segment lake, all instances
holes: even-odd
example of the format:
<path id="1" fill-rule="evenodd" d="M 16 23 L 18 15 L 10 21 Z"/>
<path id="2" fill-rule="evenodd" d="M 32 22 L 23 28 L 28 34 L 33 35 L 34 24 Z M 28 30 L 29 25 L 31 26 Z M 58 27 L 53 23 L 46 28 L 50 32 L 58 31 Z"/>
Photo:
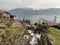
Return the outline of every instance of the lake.
<path id="1" fill-rule="evenodd" d="M 42 19 L 43 18 L 48 21 L 54 21 L 55 17 L 56 16 L 57 18 L 56 17 L 56 22 L 59 23 L 60 21 L 60 15 L 21 15 L 20 16 L 16 16 L 18 20 L 19 19 L 24 19 L 22 18 L 27 19 L 29 19 L 33 22 L 31 23 L 39 22 L 39 18 L 41 21 Z"/>

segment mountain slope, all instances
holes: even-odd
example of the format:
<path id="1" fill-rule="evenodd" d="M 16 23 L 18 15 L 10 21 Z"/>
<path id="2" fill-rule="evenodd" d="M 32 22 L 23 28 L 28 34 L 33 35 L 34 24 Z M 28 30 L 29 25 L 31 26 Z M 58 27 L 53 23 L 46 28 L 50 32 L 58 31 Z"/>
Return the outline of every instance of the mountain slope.
<path id="1" fill-rule="evenodd" d="M 47 9 L 35 10 L 28 8 L 15 8 L 17 9 L 13 9 L 9 11 L 11 13 L 17 15 L 60 15 L 60 8 L 51 8 Z"/>

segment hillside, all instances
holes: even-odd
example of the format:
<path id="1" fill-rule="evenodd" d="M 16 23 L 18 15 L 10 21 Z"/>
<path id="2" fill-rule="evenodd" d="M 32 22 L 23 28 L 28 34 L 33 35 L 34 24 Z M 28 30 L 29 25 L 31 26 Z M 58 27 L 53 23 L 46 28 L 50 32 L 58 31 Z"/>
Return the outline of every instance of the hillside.
<path id="1" fill-rule="evenodd" d="M 60 45 L 60 29 L 53 28 L 49 28 L 50 34 L 49 32 L 50 37 L 53 41 L 55 44 L 56 45 Z"/>
<path id="2" fill-rule="evenodd" d="M 22 25 L 20 25 L 20 27 L 13 27 L 11 26 L 11 27 L 8 27 L 7 25 L 4 24 L 2 25 L 2 23 L 0 23 L 0 27 L 5 27 L 5 29 L 3 29 L 2 33 L 0 32 L 0 45 L 3 45 L 6 44 L 7 45 L 8 44 L 8 45 L 20 45 L 21 43 L 22 45 L 26 44 L 24 42 L 25 42 L 24 39 L 22 38 L 25 33 L 25 29 L 22 23 Z M 60 45 L 60 30 L 59 29 L 53 28 L 51 27 L 51 28 L 49 28 L 49 30 L 50 32 L 48 33 L 49 38 L 55 43 L 55 45 Z M 23 42 L 23 43 L 22 43 Z"/>
<path id="3" fill-rule="evenodd" d="M 19 16 L 20 15 L 60 15 L 60 8 L 52 8 L 46 9 L 34 10 L 30 8 L 15 8 L 17 9 L 13 9 L 9 11 L 11 13 Z"/>
<path id="4" fill-rule="evenodd" d="M 0 45 L 20 45 L 22 40 L 24 39 L 22 38 L 25 32 L 25 30 L 23 24 L 20 25 L 20 27 L 12 26 L 8 27 L 8 25 L 3 24 L 2 26 L 2 23 L 0 23 L 0 27 L 6 27 L 3 29 L 4 28 L 0 28 Z"/>

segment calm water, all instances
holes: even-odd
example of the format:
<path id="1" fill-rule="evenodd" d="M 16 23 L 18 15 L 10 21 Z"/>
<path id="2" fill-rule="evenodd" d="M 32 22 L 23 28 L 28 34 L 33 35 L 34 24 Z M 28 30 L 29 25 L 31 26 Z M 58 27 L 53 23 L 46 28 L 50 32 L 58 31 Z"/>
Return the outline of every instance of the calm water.
<path id="1" fill-rule="evenodd" d="M 22 18 L 29 19 L 33 22 L 32 23 L 40 21 L 39 20 L 39 19 L 42 20 L 42 18 L 43 18 L 49 21 L 54 21 L 55 17 L 56 16 L 57 16 L 56 22 L 59 23 L 60 21 L 60 15 L 22 15 L 16 17 L 19 19 L 24 19 Z"/>

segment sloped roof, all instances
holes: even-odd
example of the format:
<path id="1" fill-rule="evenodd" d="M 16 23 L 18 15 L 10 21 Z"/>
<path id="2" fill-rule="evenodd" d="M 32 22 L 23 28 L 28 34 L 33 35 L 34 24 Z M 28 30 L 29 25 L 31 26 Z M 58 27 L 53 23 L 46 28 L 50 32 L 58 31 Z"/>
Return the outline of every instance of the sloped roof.
<path id="1" fill-rule="evenodd" d="M 17 15 L 14 15 L 8 12 L 9 11 L 4 11 L 0 10 L 0 15 L 4 14 L 5 13 L 10 15 L 11 16 L 17 17 L 15 16 Z"/>
<path id="2" fill-rule="evenodd" d="M 53 26 L 58 24 L 54 22 L 47 22 L 48 26 Z"/>

